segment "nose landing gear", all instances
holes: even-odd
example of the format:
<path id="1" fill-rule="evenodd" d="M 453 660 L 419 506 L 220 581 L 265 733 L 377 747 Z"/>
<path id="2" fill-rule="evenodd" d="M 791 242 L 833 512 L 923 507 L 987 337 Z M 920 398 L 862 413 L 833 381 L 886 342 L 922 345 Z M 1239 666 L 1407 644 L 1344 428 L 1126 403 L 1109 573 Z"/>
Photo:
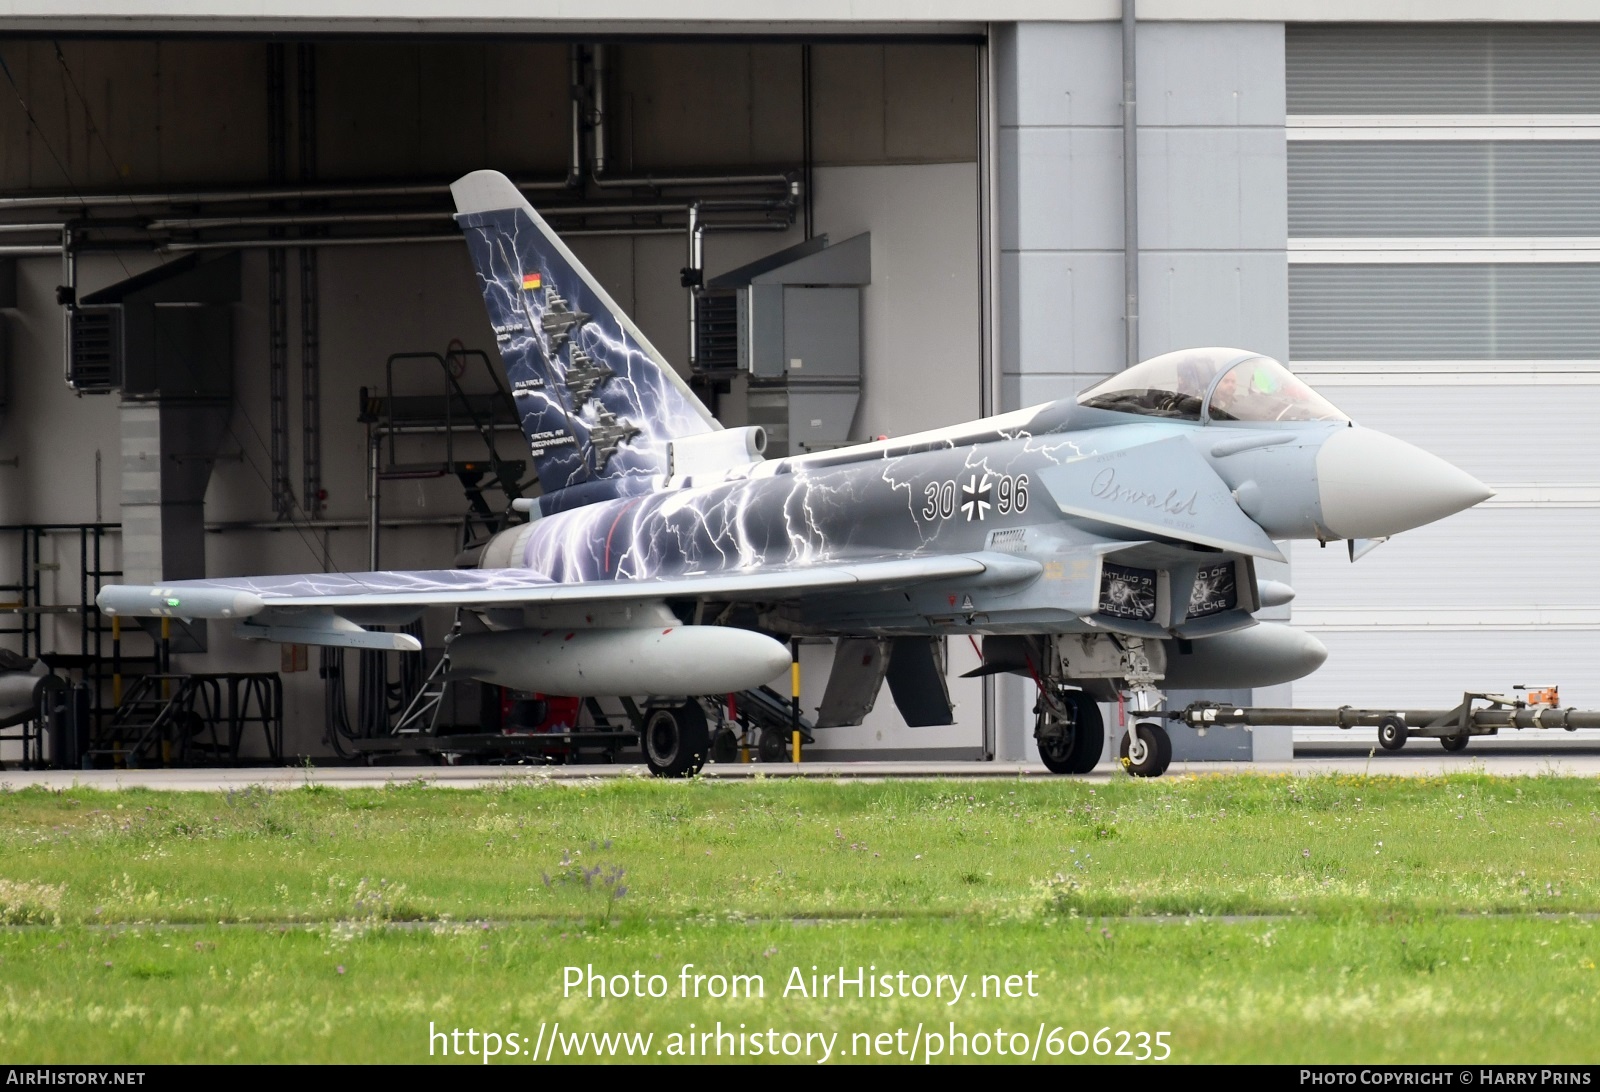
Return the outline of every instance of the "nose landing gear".
<path id="1" fill-rule="evenodd" d="M 1158 777 L 1169 767 L 1172 757 L 1172 747 L 1170 737 L 1162 725 L 1154 721 L 1142 721 L 1135 724 L 1123 738 L 1120 745 L 1120 762 L 1130 775 L 1138 777 Z"/>

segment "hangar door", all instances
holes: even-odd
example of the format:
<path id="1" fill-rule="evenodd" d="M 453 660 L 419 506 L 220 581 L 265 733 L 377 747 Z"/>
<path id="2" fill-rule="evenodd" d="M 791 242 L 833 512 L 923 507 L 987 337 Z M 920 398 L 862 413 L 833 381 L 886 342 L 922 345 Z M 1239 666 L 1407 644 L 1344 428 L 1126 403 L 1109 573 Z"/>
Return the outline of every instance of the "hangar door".
<path id="1" fill-rule="evenodd" d="M 1332 653 L 1326 667 L 1294 688 L 1297 705 L 1454 703 L 1462 690 L 1560 682 L 1563 703 L 1594 707 L 1600 697 L 1592 666 L 1600 652 L 1600 568 L 1591 563 L 1600 511 L 1600 306 L 1600 29 L 1570 27 L 1302 27 L 1287 33 L 1290 308 L 1291 355 L 1296 368 L 1357 420 L 1433 450 L 1494 487 L 1498 496 L 1478 508 L 1397 538 L 1352 565 L 1341 548 L 1295 543 L 1296 623 L 1320 636 Z"/>

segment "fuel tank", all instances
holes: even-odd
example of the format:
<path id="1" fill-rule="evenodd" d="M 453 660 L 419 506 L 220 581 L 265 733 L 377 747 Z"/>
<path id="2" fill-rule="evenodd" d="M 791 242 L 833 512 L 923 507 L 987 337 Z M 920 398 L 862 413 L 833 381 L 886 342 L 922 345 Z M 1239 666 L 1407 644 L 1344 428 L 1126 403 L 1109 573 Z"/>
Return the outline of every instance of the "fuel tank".
<path id="1" fill-rule="evenodd" d="M 689 696 L 735 692 L 768 683 L 788 669 L 791 657 L 785 645 L 760 633 L 729 627 L 688 625 L 680 626 L 615 629 L 523 629 L 461 636 L 450 645 L 451 674 L 520 690 L 579 696 Z"/>
<path id="2" fill-rule="evenodd" d="M 1281 624 L 1263 622 L 1248 628 L 1188 642 L 1169 643 L 1163 688 L 1184 689 L 1253 688 L 1294 681 L 1312 673 L 1327 659 L 1327 648 L 1314 636 Z"/>

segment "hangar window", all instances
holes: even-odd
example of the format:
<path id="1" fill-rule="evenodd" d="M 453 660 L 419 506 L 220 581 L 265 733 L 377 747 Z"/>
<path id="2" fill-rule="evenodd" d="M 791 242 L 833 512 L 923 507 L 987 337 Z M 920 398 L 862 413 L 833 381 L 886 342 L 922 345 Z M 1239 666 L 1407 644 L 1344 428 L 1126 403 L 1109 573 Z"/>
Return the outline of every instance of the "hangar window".
<path id="1" fill-rule="evenodd" d="M 1288 421 L 1345 420 L 1349 419 L 1272 358 L 1232 348 L 1203 348 L 1176 351 L 1146 360 L 1084 391 L 1077 399 L 1085 407 L 1200 422 L 1209 398 L 1209 411 L 1203 418 L 1224 421 Z"/>

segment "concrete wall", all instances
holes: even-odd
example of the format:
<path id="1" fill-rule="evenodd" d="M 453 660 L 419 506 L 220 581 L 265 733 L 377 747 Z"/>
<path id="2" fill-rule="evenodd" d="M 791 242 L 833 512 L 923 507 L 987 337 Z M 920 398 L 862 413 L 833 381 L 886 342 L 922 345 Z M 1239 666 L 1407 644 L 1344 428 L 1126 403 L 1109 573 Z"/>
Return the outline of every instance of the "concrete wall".
<path id="1" fill-rule="evenodd" d="M 1209 24 L 1142 22 L 1137 30 L 1139 336 L 1140 358 L 1194 345 L 1240 345 L 1286 359 L 1288 336 L 1284 35 L 1282 23 Z M 1002 404 L 1009 409 L 1069 396 L 1125 364 L 1121 27 L 1112 23 L 1020 23 L 998 31 L 994 56 L 998 101 L 999 323 Z M 1010 678 L 1001 683 L 998 740 L 1001 757 L 1031 757 L 1032 693 Z M 1286 741 L 1256 733 L 1259 757 L 1280 752 Z"/>
<path id="2" fill-rule="evenodd" d="M 1287 357 L 1287 212 L 1282 24 L 1142 24 L 1138 31 L 1140 312 L 1140 357 L 1196 344 L 1242 344 L 1281 358 Z M 1067 396 L 1123 366 L 1123 196 L 1120 26 L 1115 24 L 1024 24 L 1000 30 L 995 56 L 1000 128 L 998 136 L 1003 397 L 1008 408 Z"/>

